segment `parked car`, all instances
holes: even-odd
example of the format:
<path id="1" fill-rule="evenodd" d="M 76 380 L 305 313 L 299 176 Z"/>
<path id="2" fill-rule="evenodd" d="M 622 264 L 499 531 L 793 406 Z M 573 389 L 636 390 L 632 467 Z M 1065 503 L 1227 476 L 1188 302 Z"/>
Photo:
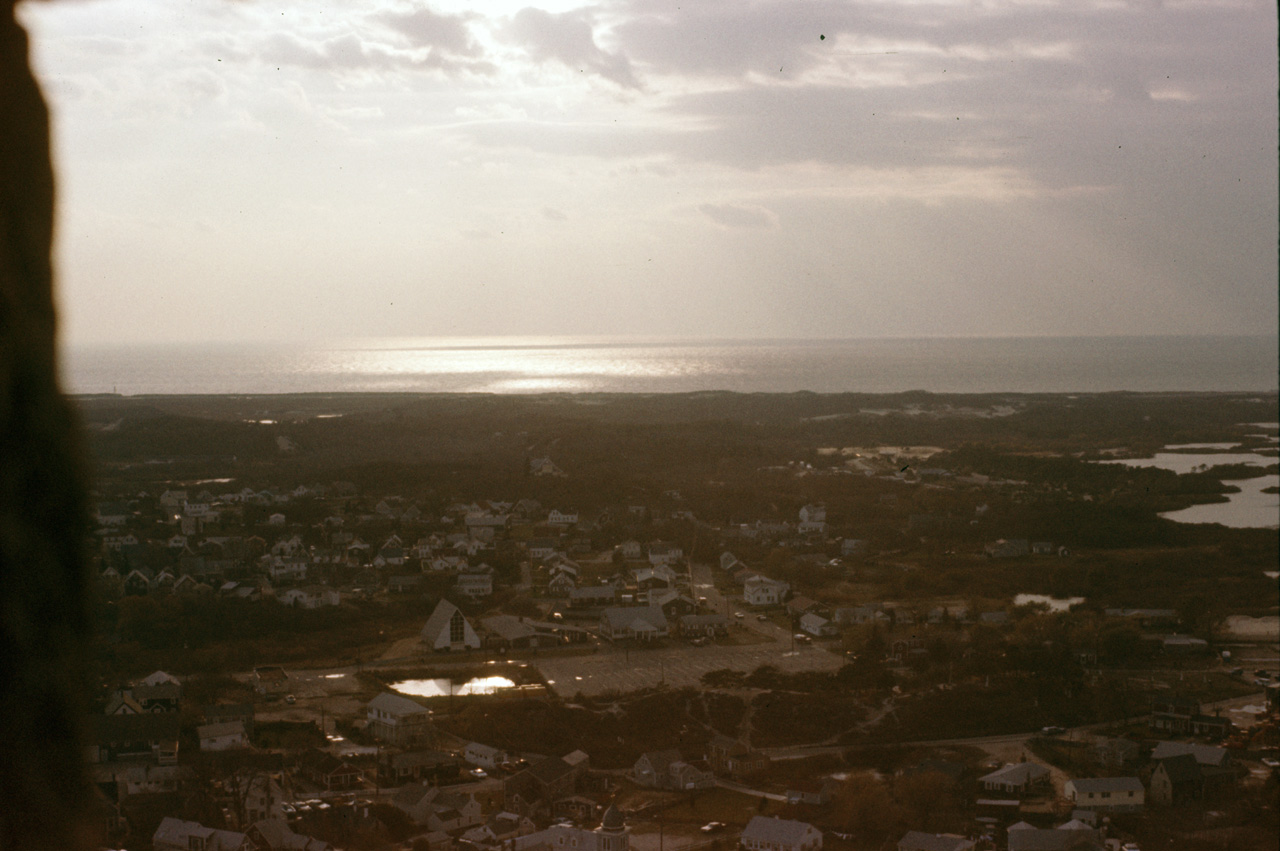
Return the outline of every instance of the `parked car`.
<path id="1" fill-rule="evenodd" d="M 485 779 L 489 776 L 485 770 L 477 767 L 468 772 L 471 777 L 477 780 L 481 780 Z"/>
<path id="2" fill-rule="evenodd" d="M 757 615 L 757 620 L 763 622 L 769 620 L 768 616 L 764 614 Z"/>
<path id="3" fill-rule="evenodd" d="M 287 704 L 292 705 L 296 703 L 296 697 L 292 694 L 287 694 L 284 699 Z"/>
<path id="4" fill-rule="evenodd" d="M 1063 727 L 1057 726 L 1044 726 L 1041 731 L 1042 734 L 1051 736 L 1064 734 L 1066 731 Z"/>

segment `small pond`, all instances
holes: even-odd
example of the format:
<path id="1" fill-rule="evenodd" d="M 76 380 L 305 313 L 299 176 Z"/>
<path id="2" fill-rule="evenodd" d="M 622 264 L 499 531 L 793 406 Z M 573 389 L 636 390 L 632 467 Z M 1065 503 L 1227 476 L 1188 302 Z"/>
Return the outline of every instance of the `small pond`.
<path id="1" fill-rule="evenodd" d="M 1084 597 L 1057 598 L 1045 595 L 1029 594 L 1017 594 L 1013 601 L 1015 606 L 1019 606 L 1037 603 L 1042 603 L 1048 606 L 1051 612 L 1067 612 L 1071 606 L 1086 602 Z"/>
<path id="2" fill-rule="evenodd" d="M 461 683 L 454 683 L 447 678 L 407 680 L 390 684 L 391 688 L 400 693 L 421 697 L 435 697 L 455 695 L 467 695 L 490 694 L 502 689 L 515 687 L 514 681 L 508 678 L 499 676 L 490 676 L 481 678 L 473 678 Z"/>

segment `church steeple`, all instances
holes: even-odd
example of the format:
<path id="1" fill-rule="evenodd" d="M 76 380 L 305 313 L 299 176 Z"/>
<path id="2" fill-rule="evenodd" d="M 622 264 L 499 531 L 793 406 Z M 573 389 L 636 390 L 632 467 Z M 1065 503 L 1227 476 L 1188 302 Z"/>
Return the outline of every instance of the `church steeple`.
<path id="1" fill-rule="evenodd" d="M 629 851 L 629 831 L 621 812 L 611 804 L 604 813 L 601 824 L 597 831 L 599 838 L 598 851 Z"/>

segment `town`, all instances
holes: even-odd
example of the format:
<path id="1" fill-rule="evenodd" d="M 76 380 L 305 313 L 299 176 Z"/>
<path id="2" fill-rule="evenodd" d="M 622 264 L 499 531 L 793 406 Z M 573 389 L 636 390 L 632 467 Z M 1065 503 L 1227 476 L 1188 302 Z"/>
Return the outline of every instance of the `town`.
<path id="1" fill-rule="evenodd" d="M 875 850 L 1273 848 L 1280 746 L 1277 530 L 1175 522 L 1160 515 L 1228 501 L 1246 483 L 1276 472 L 1275 396 L 1037 397 L 698 398 L 668 399 L 305 397 L 80 399 L 97 474 L 93 545 L 101 638 L 88 755 L 110 841 L 124 849 L 431 849 L 435 851 Z M 1123 462 L 1164 450 L 1224 454 L 1185 474 Z"/>

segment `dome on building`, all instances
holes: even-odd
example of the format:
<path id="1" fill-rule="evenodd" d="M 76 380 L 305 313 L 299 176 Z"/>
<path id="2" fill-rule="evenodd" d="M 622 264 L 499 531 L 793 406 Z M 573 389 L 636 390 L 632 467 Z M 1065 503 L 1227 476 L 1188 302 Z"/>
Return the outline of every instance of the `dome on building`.
<path id="1" fill-rule="evenodd" d="M 601 827 L 605 830 L 621 830 L 625 828 L 625 821 L 620 811 L 611 804 L 606 810 L 603 816 Z"/>

